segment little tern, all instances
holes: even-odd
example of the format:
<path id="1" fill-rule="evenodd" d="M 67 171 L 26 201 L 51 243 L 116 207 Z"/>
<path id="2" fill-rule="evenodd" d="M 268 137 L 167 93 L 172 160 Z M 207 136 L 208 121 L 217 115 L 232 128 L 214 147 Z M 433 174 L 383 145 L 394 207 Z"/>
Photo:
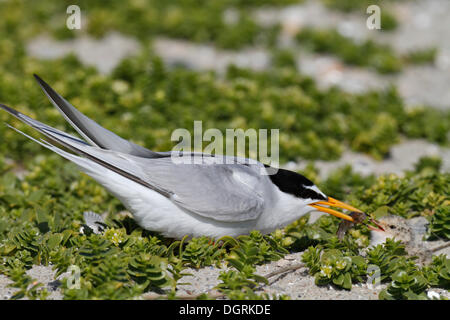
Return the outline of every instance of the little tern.
<path id="1" fill-rule="evenodd" d="M 179 239 L 185 237 L 207 236 L 215 239 L 225 236 L 236 236 L 248 233 L 253 230 L 259 230 L 263 233 L 268 233 L 285 226 L 314 210 L 325 212 L 350 222 L 356 222 L 352 217 L 329 207 L 341 208 L 353 212 L 362 212 L 347 204 L 325 195 L 316 185 L 301 174 L 283 169 L 275 169 L 262 163 L 244 158 L 232 157 L 232 161 L 217 161 L 218 157 L 230 159 L 226 156 L 211 155 L 198 152 L 176 154 L 172 151 L 166 152 L 155 152 L 124 139 L 104 128 L 80 112 L 39 77 L 35 75 L 36 80 L 51 102 L 83 139 L 76 137 L 35 120 L 5 105 L 0 104 L 1 108 L 47 137 L 49 141 L 42 139 L 38 140 L 9 125 L 13 129 L 76 164 L 80 170 L 92 177 L 122 202 L 142 228 L 158 232 L 167 237 Z M 186 163 L 173 161 L 176 156 L 189 157 L 197 161 Z M 264 169 L 267 174 L 260 174 Z"/>

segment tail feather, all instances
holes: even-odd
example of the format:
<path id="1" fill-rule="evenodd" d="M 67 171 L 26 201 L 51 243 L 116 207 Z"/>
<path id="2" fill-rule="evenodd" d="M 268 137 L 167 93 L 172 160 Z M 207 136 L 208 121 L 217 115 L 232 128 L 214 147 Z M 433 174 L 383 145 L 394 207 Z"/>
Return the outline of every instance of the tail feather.
<path id="1" fill-rule="evenodd" d="M 20 130 L 8 124 L 5 124 L 10 128 L 46 148 L 58 154 L 64 158 L 74 163 L 83 171 L 91 176 L 100 174 L 107 169 L 91 160 L 81 157 L 65 151 L 57 147 L 42 139 L 38 140 L 26 134 Z"/>
<path id="2" fill-rule="evenodd" d="M 156 188 L 148 182 L 141 179 L 145 176 L 140 167 L 134 165 L 131 159 L 134 155 L 127 155 L 127 158 L 120 152 L 112 150 L 105 150 L 88 144 L 84 141 L 64 132 L 44 124 L 25 115 L 7 106 L 0 104 L 0 107 L 47 137 L 54 143 L 59 144 L 72 151 L 84 157 L 76 156 L 63 150 L 44 140 L 39 141 L 27 135 L 21 131 L 8 125 L 11 128 L 47 148 L 57 153 L 65 158 L 78 164 L 87 173 L 94 176 L 85 170 L 88 169 L 92 172 L 92 168 L 102 168 L 102 171 L 108 169 L 138 183 L 167 197 L 170 197 L 170 194 L 162 190 Z M 86 166 L 86 163 L 91 164 L 90 166 Z M 85 164 L 83 167 L 81 164 Z"/>
<path id="3" fill-rule="evenodd" d="M 0 108 L 6 111 L 15 117 L 19 120 L 27 124 L 42 133 L 48 136 L 46 131 L 51 132 L 72 140 L 75 142 L 86 145 L 90 145 L 85 142 L 85 141 L 57 129 L 47 125 L 41 122 L 31 118 L 25 115 L 20 112 L 0 103 Z"/>
<path id="4" fill-rule="evenodd" d="M 60 95 L 38 76 L 34 75 L 38 83 L 49 99 L 76 131 L 87 141 L 92 145 L 105 149 L 117 151 L 128 154 L 142 157 L 153 158 L 161 157 L 162 156 L 158 153 L 147 149 L 122 138 L 110 131 L 104 128 L 91 119 L 86 116 L 79 111 Z"/>

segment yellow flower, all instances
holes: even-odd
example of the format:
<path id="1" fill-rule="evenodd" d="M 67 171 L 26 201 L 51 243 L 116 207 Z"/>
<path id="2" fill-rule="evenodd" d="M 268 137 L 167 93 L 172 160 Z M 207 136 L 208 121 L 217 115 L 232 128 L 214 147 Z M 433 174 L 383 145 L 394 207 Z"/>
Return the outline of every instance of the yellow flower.
<path id="1" fill-rule="evenodd" d="M 321 272 L 320 272 L 322 276 L 330 278 L 332 273 L 332 269 L 334 269 L 329 265 L 325 265 L 321 267 Z"/>

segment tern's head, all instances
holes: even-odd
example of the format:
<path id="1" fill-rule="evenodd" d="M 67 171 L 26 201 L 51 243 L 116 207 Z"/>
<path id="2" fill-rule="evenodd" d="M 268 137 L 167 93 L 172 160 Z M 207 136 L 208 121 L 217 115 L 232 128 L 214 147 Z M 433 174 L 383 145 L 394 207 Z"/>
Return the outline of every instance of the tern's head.
<path id="1" fill-rule="evenodd" d="M 308 205 L 319 211 L 321 211 L 352 222 L 357 222 L 350 216 L 327 207 L 323 207 L 323 205 L 333 207 L 341 208 L 355 212 L 361 212 L 360 210 L 340 201 L 327 196 L 312 182 L 302 175 L 292 171 L 281 169 L 277 169 L 276 173 L 269 175 L 271 180 L 281 191 L 298 198 Z"/>

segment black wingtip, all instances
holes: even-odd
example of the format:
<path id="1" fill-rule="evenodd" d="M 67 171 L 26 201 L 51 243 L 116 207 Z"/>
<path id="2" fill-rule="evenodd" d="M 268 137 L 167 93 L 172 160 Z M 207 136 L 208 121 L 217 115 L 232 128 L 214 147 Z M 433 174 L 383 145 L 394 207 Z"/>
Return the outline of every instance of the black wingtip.
<path id="1" fill-rule="evenodd" d="M 59 95 L 59 94 L 54 91 L 48 83 L 47 83 L 41 78 L 36 74 L 33 74 L 33 75 L 41 88 L 51 99 L 57 99 Z"/>
<path id="2" fill-rule="evenodd" d="M 62 97 L 48 84 L 37 75 L 33 74 L 36 80 L 41 88 L 47 96 L 57 108 L 61 110 L 65 113 L 67 112 L 63 111 L 64 110 L 65 110 L 63 106 L 64 102 Z"/>
<path id="3" fill-rule="evenodd" d="M 43 80 L 36 74 L 33 74 L 34 77 L 40 86 L 43 87 L 43 86 L 48 87 L 48 84 Z"/>

